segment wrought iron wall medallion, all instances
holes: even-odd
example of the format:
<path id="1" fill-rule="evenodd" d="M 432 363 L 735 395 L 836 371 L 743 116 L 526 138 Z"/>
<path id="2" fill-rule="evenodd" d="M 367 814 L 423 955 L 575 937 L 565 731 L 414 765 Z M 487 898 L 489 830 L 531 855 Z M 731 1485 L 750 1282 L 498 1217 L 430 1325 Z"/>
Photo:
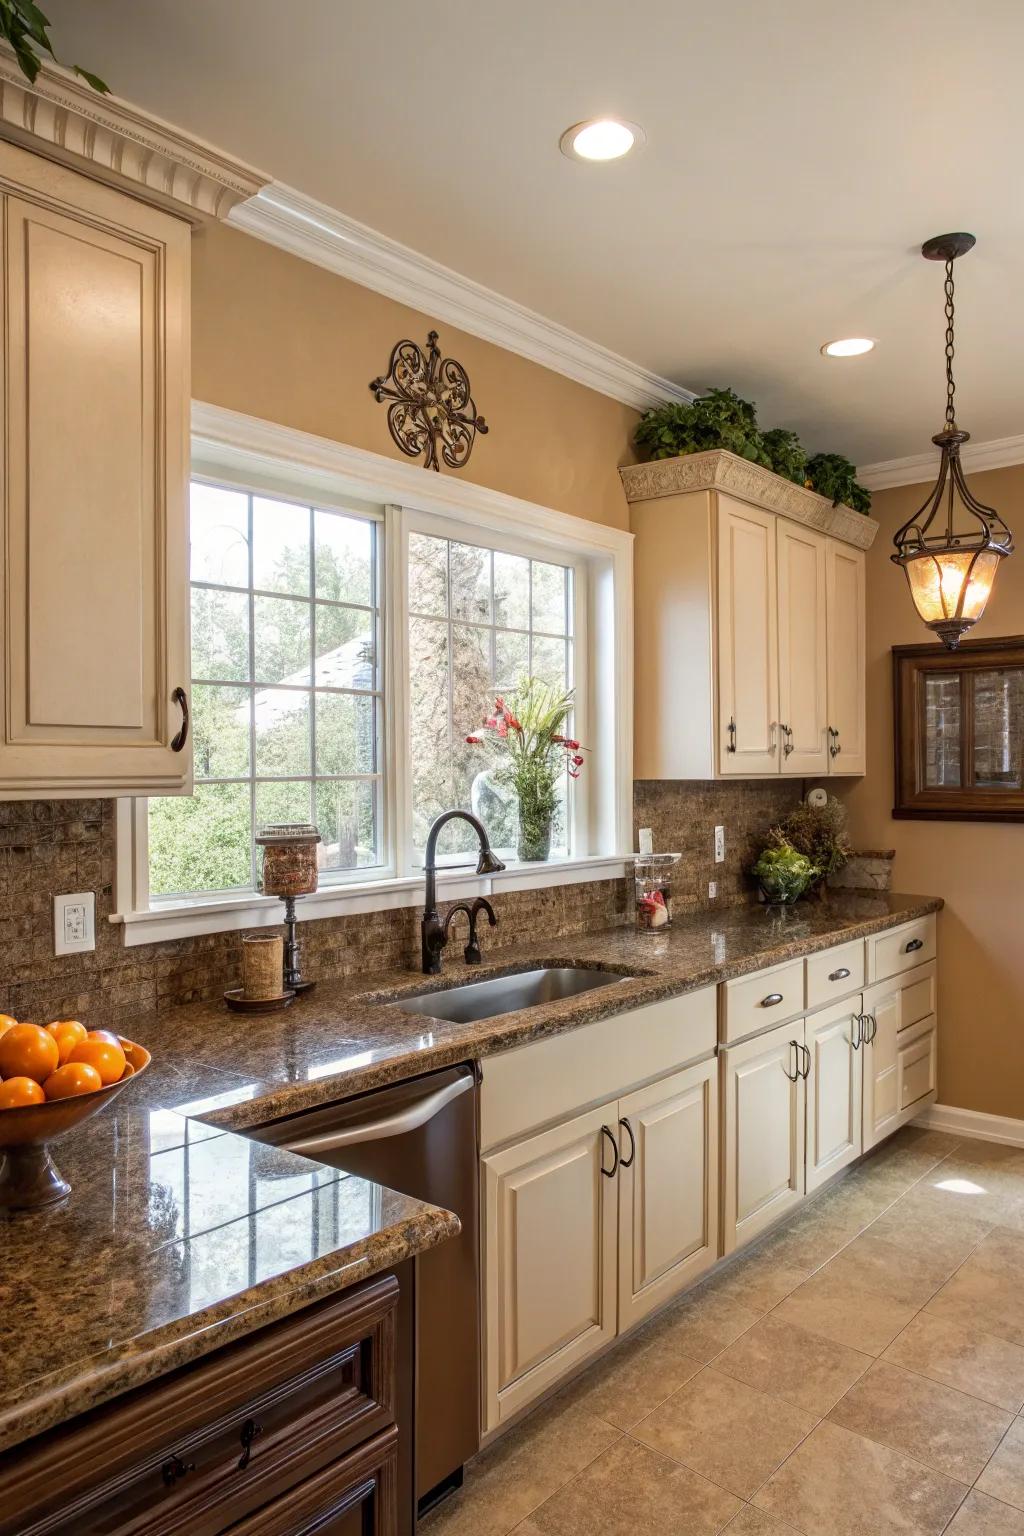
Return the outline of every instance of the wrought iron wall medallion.
<path id="1" fill-rule="evenodd" d="M 379 404 L 389 400 L 388 425 L 395 444 L 409 457 L 425 456 L 424 466 L 439 471 L 439 459 L 452 469 L 462 468 L 469 460 L 477 431 L 485 435 L 489 429 L 483 417 L 477 413 L 467 372 L 457 360 L 442 357 L 438 344 L 438 332 L 430 331 L 426 356 L 420 346 L 406 338 L 396 344 L 391 352 L 388 373 L 371 381 L 369 386 Z"/>

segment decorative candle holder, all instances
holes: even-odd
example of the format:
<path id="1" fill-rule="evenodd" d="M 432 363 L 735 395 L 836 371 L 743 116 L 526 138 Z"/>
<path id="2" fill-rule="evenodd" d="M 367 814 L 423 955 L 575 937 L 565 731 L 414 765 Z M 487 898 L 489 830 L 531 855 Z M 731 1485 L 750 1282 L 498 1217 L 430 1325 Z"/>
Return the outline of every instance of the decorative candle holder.
<path id="1" fill-rule="evenodd" d="M 298 992 L 310 990 L 316 983 L 302 978 L 300 959 L 301 946 L 296 936 L 296 918 L 295 903 L 298 898 L 316 891 L 318 883 L 317 845 L 322 841 L 318 829 L 312 824 L 274 824 L 261 829 L 256 838 L 256 845 L 263 849 L 263 864 L 261 888 L 264 894 L 277 896 L 284 902 L 286 935 L 283 955 L 284 961 L 283 980 L 285 989 Z"/>

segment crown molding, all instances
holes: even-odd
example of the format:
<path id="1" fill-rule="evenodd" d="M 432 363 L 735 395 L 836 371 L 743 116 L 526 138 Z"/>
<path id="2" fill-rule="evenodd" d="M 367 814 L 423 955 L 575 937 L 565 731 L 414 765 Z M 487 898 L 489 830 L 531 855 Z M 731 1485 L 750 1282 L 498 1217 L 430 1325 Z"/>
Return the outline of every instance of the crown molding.
<path id="1" fill-rule="evenodd" d="M 0 50 L 0 137 L 58 160 L 196 222 L 224 218 L 235 205 L 256 195 L 271 178 L 119 98 L 96 92 L 68 70 L 54 65 L 45 66 L 31 85 L 21 72 L 12 52 L 4 46 Z"/>
<path id="2" fill-rule="evenodd" d="M 898 486 L 930 483 L 936 479 L 941 455 L 937 447 L 928 452 L 858 467 L 857 478 L 868 490 L 875 491 Z M 1024 434 L 1009 437 L 964 445 L 960 455 L 964 469 L 975 473 L 1018 465 L 1024 463 Z"/>
<path id="3" fill-rule="evenodd" d="M 672 401 L 692 401 L 693 393 L 347 216 L 280 183 L 273 183 L 233 209 L 227 221 L 245 232 L 410 307 L 514 353 L 641 411 Z"/>
<path id="4" fill-rule="evenodd" d="M 628 503 L 699 491 L 722 490 L 755 505 L 784 516 L 861 549 L 870 549 L 878 530 L 879 522 L 788 480 L 770 470 L 723 449 L 718 449 L 623 467 L 619 471 Z"/>

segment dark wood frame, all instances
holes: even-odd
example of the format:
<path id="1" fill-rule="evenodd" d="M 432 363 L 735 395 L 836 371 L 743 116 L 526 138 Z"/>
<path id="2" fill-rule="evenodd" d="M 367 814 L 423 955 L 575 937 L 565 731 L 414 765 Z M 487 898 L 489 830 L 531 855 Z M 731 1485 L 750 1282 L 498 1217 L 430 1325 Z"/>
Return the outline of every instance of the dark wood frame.
<path id="1" fill-rule="evenodd" d="M 964 785 L 954 788 L 926 788 L 923 773 L 922 680 L 924 676 L 953 672 L 964 673 L 1016 666 L 1024 669 L 1024 635 L 988 640 L 963 641 L 954 652 L 933 644 L 892 647 L 893 681 L 895 795 L 893 814 L 895 819 L 924 819 L 1015 822 L 1024 820 L 1024 790 L 997 790 Z M 973 757 L 973 718 L 968 707 L 961 710 L 961 731 L 964 777 L 969 777 Z M 966 689 L 962 681 L 962 696 L 966 705 Z"/>

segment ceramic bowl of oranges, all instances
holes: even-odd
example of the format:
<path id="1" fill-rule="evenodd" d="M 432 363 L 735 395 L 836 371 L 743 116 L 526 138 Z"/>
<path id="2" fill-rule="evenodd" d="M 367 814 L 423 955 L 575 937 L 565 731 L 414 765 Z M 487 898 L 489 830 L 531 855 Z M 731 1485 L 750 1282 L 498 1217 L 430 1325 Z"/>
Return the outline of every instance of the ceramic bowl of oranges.
<path id="1" fill-rule="evenodd" d="M 152 1058 L 144 1048 L 107 1030 L 88 1030 L 80 1021 L 62 1020 L 43 1026 L 0 1016 L 0 1209 L 27 1209 L 65 1199 L 71 1187 L 61 1178 L 48 1152 L 48 1144 L 107 1106 L 132 1078 L 144 1071 Z"/>

